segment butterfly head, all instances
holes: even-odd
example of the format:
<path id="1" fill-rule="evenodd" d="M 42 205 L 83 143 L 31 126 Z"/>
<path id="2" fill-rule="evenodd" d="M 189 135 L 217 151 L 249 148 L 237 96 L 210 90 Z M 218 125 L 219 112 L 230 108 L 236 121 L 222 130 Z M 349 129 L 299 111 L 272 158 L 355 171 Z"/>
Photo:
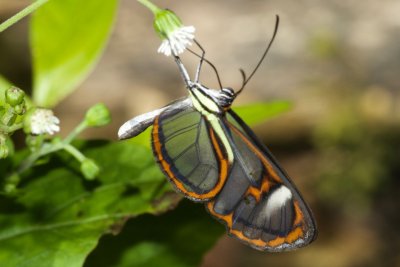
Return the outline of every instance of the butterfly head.
<path id="1" fill-rule="evenodd" d="M 225 87 L 227 88 L 222 88 L 218 93 L 216 97 L 216 99 L 220 107 L 221 107 L 224 109 L 228 109 L 232 104 L 236 96 L 236 95 L 233 89 L 229 87 Z"/>

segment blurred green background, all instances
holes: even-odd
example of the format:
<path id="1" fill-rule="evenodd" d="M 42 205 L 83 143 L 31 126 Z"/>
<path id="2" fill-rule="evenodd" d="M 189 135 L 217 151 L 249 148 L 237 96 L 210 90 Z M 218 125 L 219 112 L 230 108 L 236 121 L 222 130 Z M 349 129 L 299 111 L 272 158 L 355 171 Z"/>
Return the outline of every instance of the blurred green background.
<path id="1" fill-rule="evenodd" d="M 399 43 L 400 21 L 400 2 L 395 0 L 371 1 L 319 1 L 315 0 L 301 1 L 229 0 L 171 1 L 154 1 L 159 5 L 174 10 L 187 25 L 195 25 L 197 32 L 196 37 L 206 50 L 208 59 L 216 64 L 224 85 L 239 88 L 241 81 L 239 67 L 250 72 L 261 55 L 272 33 L 276 14 L 280 15 L 281 23 L 277 38 L 265 62 L 235 104 L 282 99 L 290 100 L 294 105 L 291 111 L 255 128 L 256 133 L 270 148 L 291 176 L 315 214 L 319 228 L 319 236 L 315 243 L 304 249 L 290 253 L 272 254 L 255 251 L 224 235 L 203 258 L 201 267 L 228 266 L 336 266 L 341 267 L 374 266 L 400 266 L 400 217 L 399 213 L 400 187 L 400 47 Z M 152 30 L 152 15 L 134 0 L 122 0 L 120 4 L 116 25 L 105 53 L 91 76 L 71 95 L 58 106 L 55 112 L 61 119 L 62 135 L 68 133 L 79 121 L 87 107 L 101 101 L 111 108 L 114 121 L 110 126 L 87 133 L 85 137 L 116 139 L 116 132 L 120 125 L 131 117 L 160 107 L 186 94 L 182 81 L 172 60 L 156 53 L 160 41 Z M 32 85 L 28 42 L 28 25 L 26 19 L 0 34 L 0 72 L 21 88 L 28 88 Z M 0 0 L 0 19 L 7 18 L 31 2 L 24 0 L 14 1 Z M 217 87 L 215 75 L 206 68 L 201 78 L 205 85 Z M 193 72 L 197 59 L 186 55 L 185 63 Z M 125 234 L 136 240 L 129 223 Z M 193 246 L 190 240 L 181 240 L 188 246 Z"/>

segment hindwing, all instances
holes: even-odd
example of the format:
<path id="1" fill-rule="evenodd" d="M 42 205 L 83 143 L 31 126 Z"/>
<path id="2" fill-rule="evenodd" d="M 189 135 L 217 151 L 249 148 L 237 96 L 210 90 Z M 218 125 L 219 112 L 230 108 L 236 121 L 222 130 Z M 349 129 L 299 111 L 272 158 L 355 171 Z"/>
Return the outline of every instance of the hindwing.
<path id="1" fill-rule="evenodd" d="M 250 129 L 231 109 L 227 114 L 224 122 L 227 135 L 233 148 L 235 159 L 230 169 L 227 181 L 218 195 L 206 205 L 209 212 L 215 217 L 225 223 L 229 234 L 239 239 L 245 243 L 259 250 L 276 251 L 292 250 L 307 245 L 316 238 L 316 226 L 310 210 L 287 175 L 282 169 L 265 146 L 258 140 Z"/>

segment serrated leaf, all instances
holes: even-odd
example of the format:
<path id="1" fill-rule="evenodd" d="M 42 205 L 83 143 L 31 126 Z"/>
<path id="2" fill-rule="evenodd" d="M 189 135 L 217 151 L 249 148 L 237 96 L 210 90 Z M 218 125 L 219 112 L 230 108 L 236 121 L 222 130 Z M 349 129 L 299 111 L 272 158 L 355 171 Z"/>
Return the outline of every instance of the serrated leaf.
<path id="1" fill-rule="evenodd" d="M 121 234 L 117 236 L 112 236 L 108 235 L 103 237 L 98 246 L 88 258 L 84 266 L 109 267 L 107 266 L 120 267 L 157 267 L 161 266 L 166 267 L 193 267 L 199 265 L 204 255 L 214 244 L 218 238 L 225 232 L 225 228 L 210 216 L 206 211 L 203 205 L 195 203 L 186 200 L 181 202 L 177 209 L 161 216 L 143 216 L 129 221 Z"/>
<path id="2" fill-rule="evenodd" d="M 254 103 L 249 105 L 244 106 L 234 107 L 233 109 L 248 125 L 253 126 L 258 124 L 266 120 L 274 117 L 291 109 L 292 105 L 291 102 L 285 101 L 275 101 L 273 102 Z"/>
<path id="3" fill-rule="evenodd" d="M 102 234 L 120 229 L 125 221 L 129 218 L 146 213 L 160 213 L 167 210 L 176 203 L 179 199 L 154 163 L 151 153 L 148 149 L 125 142 L 112 143 L 104 142 L 91 142 L 82 144 L 81 149 L 88 157 L 94 159 L 102 169 L 97 181 L 87 182 L 79 172 L 79 167 L 76 161 L 62 153 L 56 157 L 52 157 L 49 163 L 36 167 L 29 173 L 22 177 L 24 184 L 21 194 L 15 199 L 0 198 L 0 266 L 48 266 L 67 267 L 82 266 L 86 257 L 97 244 L 98 240 Z"/>
<path id="4" fill-rule="evenodd" d="M 84 80 L 94 66 L 102 52 L 108 39 L 109 34 L 112 27 L 116 11 L 117 4 L 117 0 L 108 0 L 104 1 L 92 0 L 52 0 L 35 12 L 33 16 L 30 30 L 31 38 L 31 47 L 33 58 L 33 100 L 37 105 L 45 107 L 52 107 L 76 89 L 79 84 Z"/>

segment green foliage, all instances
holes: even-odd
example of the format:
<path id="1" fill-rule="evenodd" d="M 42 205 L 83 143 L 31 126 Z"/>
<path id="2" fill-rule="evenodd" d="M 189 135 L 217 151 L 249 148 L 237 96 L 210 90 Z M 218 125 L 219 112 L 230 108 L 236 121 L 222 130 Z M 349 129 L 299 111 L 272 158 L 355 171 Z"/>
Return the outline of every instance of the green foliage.
<path id="1" fill-rule="evenodd" d="M 33 15 L 31 26 L 31 44 L 33 59 L 34 80 L 33 99 L 36 104 L 43 107 L 52 107 L 77 88 L 78 85 L 85 79 L 96 63 L 104 48 L 110 32 L 113 23 L 117 5 L 117 0 L 97 1 L 99 0 L 52 0 L 45 5 Z"/>
<path id="2" fill-rule="evenodd" d="M 238 107 L 233 108 L 236 113 L 250 126 L 258 124 L 266 120 L 276 116 L 280 114 L 289 110 L 292 106 L 291 102 L 285 101 L 275 101 L 273 102 L 254 103 L 249 105 Z"/>
<path id="3" fill-rule="evenodd" d="M 178 208 L 162 216 L 156 217 L 149 215 L 142 216 L 134 220 L 129 221 L 120 235 L 116 237 L 108 235 L 102 238 L 98 247 L 89 256 L 85 266 L 89 266 L 106 267 L 110 266 L 119 267 L 157 267 L 161 266 L 166 267 L 180 267 L 199 266 L 203 256 L 215 242 L 220 235 L 225 231 L 224 227 L 209 216 L 203 205 L 190 202 L 189 199 L 181 202 Z"/>
<path id="4" fill-rule="evenodd" d="M 47 164 L 33 168 L 30 172 L 24 174 L 21 178 L 26 180 L 26 184 L 20 194 L 14 199 L 2 197 L 0 204 L 0 262 L 2 266 L 81 266 L 88 253 L 95 247 L 101 235 L 106 232 L 120 228 L 128 218 L 145 213 L 159 213 L 166 210 L 177 201 L 176 194 L 170 194 L 171 188 L 159 170 L 154 164 L 151 152 L 145 148 L 131 145 L 126 142 L 113 143 L 107 142 L 84 142 L 79 146 L 83 152 L 95 160 L 103 168 L 96 182 L 87 182 L 83 180 L 70 156 L 64 153 L 60 153 Z"/>
<path id="5" fill-rule="evenodd" d="M 386 132 L 385 128 L 370 124 L 362 117 L 352 105 L 342 103 L 342 106 L 338 105 L 333 115 L 325 123 L 321 123 L 314 133 L 315 144 L 320 151 L 320 178 L 315 182 L 317 194 L 323 204 L 335 210 L 339 207 L 342 207 L 341 211 L 346 215 L 355 216 L 365 216 L 372 213 L 374 197 L 379 194 L 386 185 L 390 176 L 391 166 L 398 166 L 398 162 L 392 160 L 398 158 L 398 132 Z"/>

